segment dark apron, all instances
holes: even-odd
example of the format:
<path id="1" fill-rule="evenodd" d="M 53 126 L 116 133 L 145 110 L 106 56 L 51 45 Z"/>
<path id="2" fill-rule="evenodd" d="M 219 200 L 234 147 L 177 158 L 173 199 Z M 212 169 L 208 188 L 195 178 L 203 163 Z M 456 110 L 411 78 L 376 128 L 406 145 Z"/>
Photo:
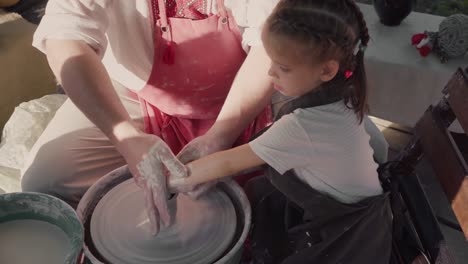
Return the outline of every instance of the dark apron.
<path id="1" fill-rule="evenodd" d="M 265 176 L 251 180 L 245 188 L 252 205 L 253 213 L 253 226 L 251 236 L 250 247 L 254 263 L 268 264 L 272 263 L 293 264 L 309 263 L 328 264 L 344 263 L 357 264 L 371 264 L 389 263 L 391 248 L 392 227 L 391 212 L 388 193 L 370 197 L 353 204 L 346 204 L 338 201 L 333 198 L 314 189 L 299 179 L 292 170 L 281 175 L 268 165 Z M 343 98 L 339 92 L 327 87 L 329 89 L 319 89 L 285 104 L 280 110 L 275 120 L 299 108 L 305 108 L 328 104 L 339 101 Z"/>

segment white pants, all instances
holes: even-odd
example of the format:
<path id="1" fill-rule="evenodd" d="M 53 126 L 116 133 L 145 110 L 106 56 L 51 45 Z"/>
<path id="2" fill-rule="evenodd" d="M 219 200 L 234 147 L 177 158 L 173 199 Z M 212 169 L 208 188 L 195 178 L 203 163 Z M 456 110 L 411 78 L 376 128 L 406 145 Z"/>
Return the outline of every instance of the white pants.
<path id="1" fill-rule="evenodd" d="M 125 164 L 124 159 L 109 140 L 68 98 L 63 105 L 59 108 L 54 117 L 36 142 L 31 151 L 22 172 L 21 186 L 23 191 L 30 191 L 46 193 L 60 198 L 75 207 L 88 188 L 101 177 L 113 170 Z M 134 121 L 139 125 L 143 126 L 143 121 L 138 100 L 132 96 L 121 85 L 114 84 L 124 106 Z"/>

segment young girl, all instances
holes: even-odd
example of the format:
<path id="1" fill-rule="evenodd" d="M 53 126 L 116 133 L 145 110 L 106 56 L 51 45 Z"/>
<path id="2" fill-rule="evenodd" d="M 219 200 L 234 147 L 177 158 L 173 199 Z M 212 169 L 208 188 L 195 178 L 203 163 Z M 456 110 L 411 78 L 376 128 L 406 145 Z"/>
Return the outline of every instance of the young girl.
<path id="1" fill-rule="evenodd" d="M 275 89 L 284 95 L 296 98 L 282 107 L 276 117 L 276 122 L 265 132 L 249 143 L 226 151 L 216 153 L 187 164 L 190 174 L 188 178 L 169 181 L 173 187 L 192 185 L 233 174 L 251 167 L 267 164 L 266 176 L 251 180 L 246 189 L 252 204 L 254 220 L 251 242 L 254 258 L 259 263 L 388 263 L 391 246 L 390 210 L 387 197 L 380 185 L 369 139 L 362 122 L 365 117 L 367 88 L 363 60 L 364 52 L 369 39 L 368 31 L 362 14 L 353 0 L 281 0 L 263 28 L 262 39 L 265 49 L 271 60 L 270 74 Z"/>

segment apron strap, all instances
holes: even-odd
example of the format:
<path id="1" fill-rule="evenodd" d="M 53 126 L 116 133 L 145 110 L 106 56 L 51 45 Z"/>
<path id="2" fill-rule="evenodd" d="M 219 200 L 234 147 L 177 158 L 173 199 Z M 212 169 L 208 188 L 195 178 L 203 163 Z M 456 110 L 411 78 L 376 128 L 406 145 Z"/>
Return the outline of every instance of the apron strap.
<path id="1" fill-rule="evenodd" d="M 158 0 L 159 14 L 160 19 L 161 23 L 161 29 L 165 32 L 164 28 L 166 28 L 167 31 L 168 23 L 167 17 L 165 4 L 163 0 Z"/>
<path id="2" fill-rule="evenodd" d="M 167 35 L 168 41 L 172 43 L 172 32 L 169 24 L 168 21 L 165 3 L 164 4 L 164 0 L 156 0 L 158 1 L 159 13 L 160 20 L 162 33 Z M 217 4 L 218 11 L 221 17 L 227 21 L 228 15 L 227 9 L 226 8 L 224 4 L 224 0 L 216 0 Z M 151 0 L 152 5 L 152 9 L 153 23 L 156 29 L 157 14 L 155 0 Z"/>
<path id="3" fill-rule="evenodd" d="M 163 28 L 168 26 L 168 22 L 166 8 L 163 0 L 158 0 L 158 4 L 161 22 L 161 25 Z M 216 0 L 218 12 L 224 18 L 228 17 L 228 13 L 226 8 L 224 4 L 224 0 Z M 155 0 L 151 0 L 152 6 L 152 8 L 153 24 L 156 25 L 156 19 L 157 15 L 156 6 Z"/>
<path id="4" fill-rule="evenodd" d="M 217 2 L 217 6 L 218 12 L 223 18 L 227 18 L 227 12 L 226 8 L 224 4 L 224 0 L 216 0 Z"/>
<path id="5" fill-rule="evenodd" d="M 174 44 L 172 38 L 172 31 L 168 22 L 167 14 L 165 5 L 164 0 L 158 0 L 159 14 L 160 21 L 161 25 L 161 34 L 165 35 L 166 39 L 165 48 L 163 55 L 163 61 L 167 64 L 174 64 L 175 56 L 174 48 Z M 152 11 L 154 27 L 154 42 L 155 44 L 157 39 L 156 34 L 156 28 L 158 27 L 156 21 L 157 16 L 155 0 L 151 0 L 152 7 Z"/>
<path id="6" fill-rule="evenodd" d="M 303 109 L 313 107 L 334 103 L 344 99 L 344 91 L 343 87 L 337 86 L 324 86 L 319 87 L 304 95 L 294 99 L 292 101 L 288 102 L 281 107 L 278 112 L 274 118 L 275 121 L 279 120 L 282 116 L 291 113 L 295 110 L 301 108 Z"/>
<path id="7" fill-rule="evenodd" d="M 334 103 L 343 100 L 343 92 L 341 87 L 335 86 L 327 87 L 326 85 L 321 87 L 317 88 L 302 96 L 296 98 L 284 104 L 279 110 L 274 117 L 274 121 L 278 120 L 283 116 L 292 112 L 297 109 L 302 108 L 302 109 Z M 261 135 L 270 128 L 274 124 L 270 124 L 269 126 L 265 127 L 257 133 L 251 137 L 250 141 L 254 140 Z"/>
<path id="8" fill-rule="evenodd" d="M 164 0 L 157 0 L 158 2 L 156 5 L 156 0 L 151 0 L 152 24 L 153 23 L 154 30 L 153 35 L 157 34 L 156 33 L 156 28 L 158 27 L 157 23 L 158 13 L 156 7 L 157 5 L 159 9 L 159 15 L 161 26 L 162 35 L 163 34 L 167 34 L 168 40 L 172 42 L 172 35 L 169 26 L 167 16 L 166 8 L 164 2 Z M 156 38 L 154 35 L 154 40 L 156 40 Z"/>
<path id="9" fill-rule="evenodd" d="M 162 34 L 166 37 L 167 41 L 165 49 L 163 56 L 163 61 L 167 64 L 174 64 L 175 56 L 174 45 L 172 35 L 172 30 L 169 24 L 167 16 L 166 8 L 164 0 L 158 0 L 159 14 L 160 21 Z M 217 2 L 218 13 L 220 14 L 222 18 L 223 24 L 227 24 L 228 20 L 228 13 L 224 4 L 224 0 L 216 0 Z M 155 30 L 157 28 L 156 21 L 157 16 L 155 0 L 151 0 L 152 8 L 152 14 L 153 18 L 154 28 Z M 156 40 L 156 35 L 153 39 Z"/>

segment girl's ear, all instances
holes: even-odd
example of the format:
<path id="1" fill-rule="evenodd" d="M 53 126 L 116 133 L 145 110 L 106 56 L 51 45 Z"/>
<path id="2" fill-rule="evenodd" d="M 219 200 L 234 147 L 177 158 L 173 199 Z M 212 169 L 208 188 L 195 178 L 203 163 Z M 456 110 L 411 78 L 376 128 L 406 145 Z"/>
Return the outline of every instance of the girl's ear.
<path id="1" fill-rule="evenodd" d="M 329 60 L 322 64 L 321 68 L 320 79 L 323 82 L 327 82 L 333 79 L 336 75 L 339 69 L 339 63 L 335 60 Z"/>

